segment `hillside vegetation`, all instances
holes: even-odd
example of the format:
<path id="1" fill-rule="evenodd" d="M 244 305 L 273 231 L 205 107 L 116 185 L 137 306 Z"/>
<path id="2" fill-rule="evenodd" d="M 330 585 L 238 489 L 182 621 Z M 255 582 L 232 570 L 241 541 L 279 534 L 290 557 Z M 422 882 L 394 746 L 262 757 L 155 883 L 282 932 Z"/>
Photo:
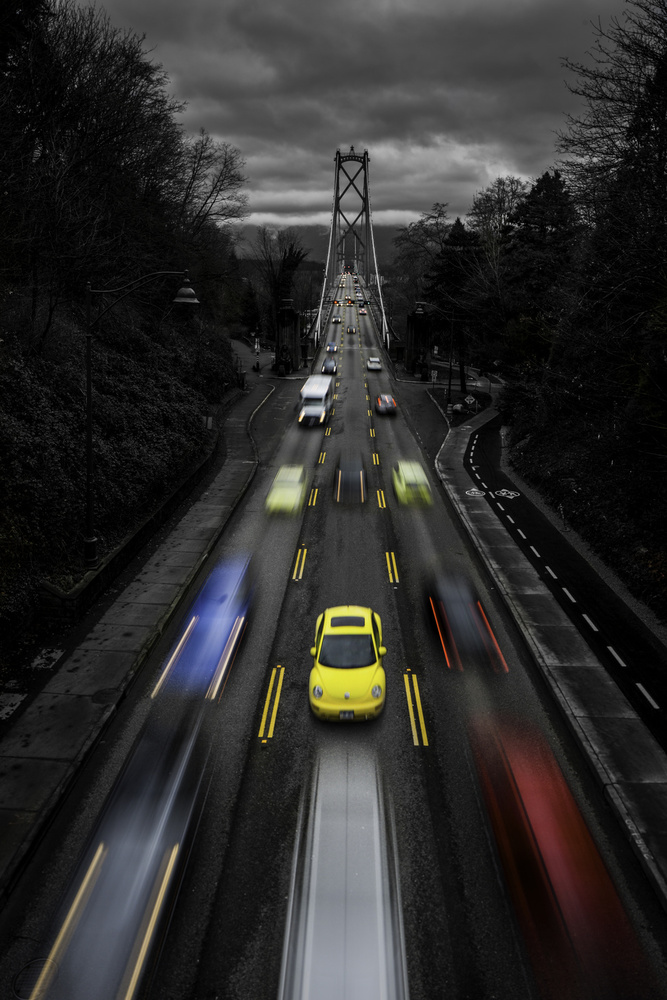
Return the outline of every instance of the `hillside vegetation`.
<path id="1" fill-rule="evenodd" d="M 24 0 L 0 12 L 0 74 L 2 78 L 0 164 L 3 216 L 0 240 L 0 630 L 4 640 L 29 626 L 37 606 L 38 582 L 44 577 L 66 588 L 83 576 L 86 466 L 86 285 L 91 284 L 93 431 L 95 463 L 95 528 L 102 557 L 161 501 L 212 443 L 202 418 L 235 380 L 228 334 L 242 328 L 252 308 L 252 290 L 241 279 L 228 224 L 246 214 L 240 151 L 201 132 L 193 137 L 178 123 L 182 107 L 168 95 L 165 72 L 149 58 L 142 39 L 112 27 L 103 11 L 67 0 Z M 173 304 L 187 268 L 200 306 Z"/>
<path id="2" fill-rule="evenodd" d="M 569 119 L 557 143 L 563 160 L 531 183 L 512 176 L 500 177 L 476 195 L 465 219 L 449 220 L 446 203 L 438 203 L 397 235 L 394 278 L 385 284 L 384 295 L 394 317 L 405 315 L 407 367 L 427 366 L 434 353 L 502 375 L 506 385 L 501 408 L 510 429 L 511 460 L 520 471 L 662 619 L 667 619 L 667 79 L 667 24 L 664 0 L 627 0 L 622 17 L 594 27 L 593 61 L 584 66 L 564 61 L 575 81 L 570 88 L 582 98 L 582 116 Z"/>

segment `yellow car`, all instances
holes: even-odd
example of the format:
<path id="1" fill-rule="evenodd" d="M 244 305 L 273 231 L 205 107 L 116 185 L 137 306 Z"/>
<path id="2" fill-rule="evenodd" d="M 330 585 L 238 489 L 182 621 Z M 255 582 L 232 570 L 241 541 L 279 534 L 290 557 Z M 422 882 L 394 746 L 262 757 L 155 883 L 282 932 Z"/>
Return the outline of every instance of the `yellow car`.
<path id="1" fill-rule="evenodd" d="M 284 465 L 279 470 L 275 477 L 265 502 L 266 511 L 271 514 L 279 513 L 296 514 L 301 511 L 305 498 L 307 486 L 304 465 Z"/>
<path id="2" fill-rule="evenodd" d="M 377 717 L 385 705 L 386 683 L 382 660 L 387 650 L 382 644 L 381 617 L 370 608 L 357 606 L 338 606 L 326 609 L 317 619 L 314 645 L 309 652 L 314 660 L 309 683 L 309 700 L 312 711 L 319 718 L 331 721 L 357 721 Z"/>
<path id="3" fill-rule="evenodd" d="M 431 489 L 428 479 L 424 470 L 418 462 L 410 461 L 400 461 L 392 470 L 392 480 L 394 492 L 399 502 L 405 505 L 430 505 L 432 501 Z"/>

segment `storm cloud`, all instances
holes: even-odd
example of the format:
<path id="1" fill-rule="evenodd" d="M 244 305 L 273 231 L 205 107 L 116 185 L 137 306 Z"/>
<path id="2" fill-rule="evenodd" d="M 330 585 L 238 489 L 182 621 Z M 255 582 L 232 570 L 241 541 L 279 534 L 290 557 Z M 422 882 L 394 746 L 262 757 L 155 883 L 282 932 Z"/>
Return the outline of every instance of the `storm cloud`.
<path id="1" fill-rule="evenodd" d="M 565 126 L 565 113 L 577 113 L 581 106 L 565 84 L 575 82 L 560 65 L 564 56 L 583 63 L 595 37 L 591 22 L 607 23 L 623 9 L 622 0 L 397 0 L 344 0 L 332 3 L 315 0 L 194 0 L 180 6 L 161 0 L 109 0 L 104 6 L 115 25 L 146 36 L 146 47 L 169 74 L 173 96 L 188 103 L 182 121 L 193 134 L 201 128 L 239 148 L 245 160 L 252 223 L 328 225 L 332 202 L 335 149 L 369 151 L 372 207 L 375 224 L 402 225 L 415 219 L 435 202 L 448 202 L 451 216 L 466 215 L 474 195 L 499 175 L 512 174 L 531 180 L 556 163 L 555 132 Z"/>

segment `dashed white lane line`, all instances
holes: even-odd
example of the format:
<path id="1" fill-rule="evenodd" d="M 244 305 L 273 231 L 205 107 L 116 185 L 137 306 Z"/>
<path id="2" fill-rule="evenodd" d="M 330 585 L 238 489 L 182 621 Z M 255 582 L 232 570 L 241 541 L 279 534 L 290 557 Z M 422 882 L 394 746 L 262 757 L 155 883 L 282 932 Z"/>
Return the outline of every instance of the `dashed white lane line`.
<path id="1" fill-rule="evenodd" d="M 637 682 L 636 685 L 641 692 L 648 701 L 655 709 L 659 709 L 659 706 L 643 686 L 642 684 Z"/>
<path id="2" fill-rule="evenodd" d="M 502 511 L 506 510 L 500 502 L 497 502 L 497 504 L 498 508 Z"/>
<path id="3" fill-rule="evenodd" d="M 612 646 L 607 646 L 608 650 L 622 667 L 626 667 L 627 666 Z"/>
<path id="4" fill-rule="evenodd" d="M 641 684 L 637 682 L 637 686 L 644 696 L 654 708 L 659 709 L 659 706 Z M 611 646 L 607 646 L 608 650 L 622 667 L 627 666 L 617 652 Z M 583 617 L 593 631 L 598 632 L 599 629 L 587 614 L 583 613 Z M 572 603 L 577 603 L 575 598 L 567 588 L 563 587 L 562 590 Z M 558 579 L 557 574 L 552 570 L 550 566 L 545 565 L 546 570 L 554 580 Z M 530 544 L 530 548 L 537 558 L 541 558 L 540 554 L 534 546 Z M 527 537 L 521 529 L 517 529 L 520 536 L 527 541 Z M 481 482 L 481 477 L 475 472 L 476 477 L 487 490 L 488 488 L 485 483 Z M 507 519 L 510 523 L 515 524 L 514 519 L 507 513 Z M 497 505 L 500 510 L 504 512 L 505 508 L 498 501 Z"/>

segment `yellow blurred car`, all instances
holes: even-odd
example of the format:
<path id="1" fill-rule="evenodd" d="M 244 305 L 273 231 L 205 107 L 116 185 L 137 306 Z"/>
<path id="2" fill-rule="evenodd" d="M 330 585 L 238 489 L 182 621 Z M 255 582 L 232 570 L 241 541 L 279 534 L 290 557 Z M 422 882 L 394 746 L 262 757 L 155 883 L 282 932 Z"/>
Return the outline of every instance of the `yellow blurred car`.
<path id="1" fill-rule="evenodd" d="M 337 606 L 325 610 L 317 619 L 314 646 L 309 650 L 314 662 L 309 681 L 309 700 L 312 711 L 319 718 L 331 721 L 357 721 L 377 717 L 385 705 L 386 683 L 382 660 L 387 650 L 382 644 L 381 617 L 370 608 L 357 606 Z"/>
<path id="2" fill-rule="evenodd" d="M 432 501 L 431 488 L 424 469 L 417 461 L 400 461 L 392 470 L 392 479 L 394 492 L 399 502 L 404 505 L 430 505 Z"/>
<path id="3" fill-rule="evenodd" d="M 265 502 L 265 510 L 271 514 L 281 513 L 294 514 L 301 512 L 305 498 L 307 487 L 304 465 L 284 465 L 279 470 L 275 477 Z"/>

